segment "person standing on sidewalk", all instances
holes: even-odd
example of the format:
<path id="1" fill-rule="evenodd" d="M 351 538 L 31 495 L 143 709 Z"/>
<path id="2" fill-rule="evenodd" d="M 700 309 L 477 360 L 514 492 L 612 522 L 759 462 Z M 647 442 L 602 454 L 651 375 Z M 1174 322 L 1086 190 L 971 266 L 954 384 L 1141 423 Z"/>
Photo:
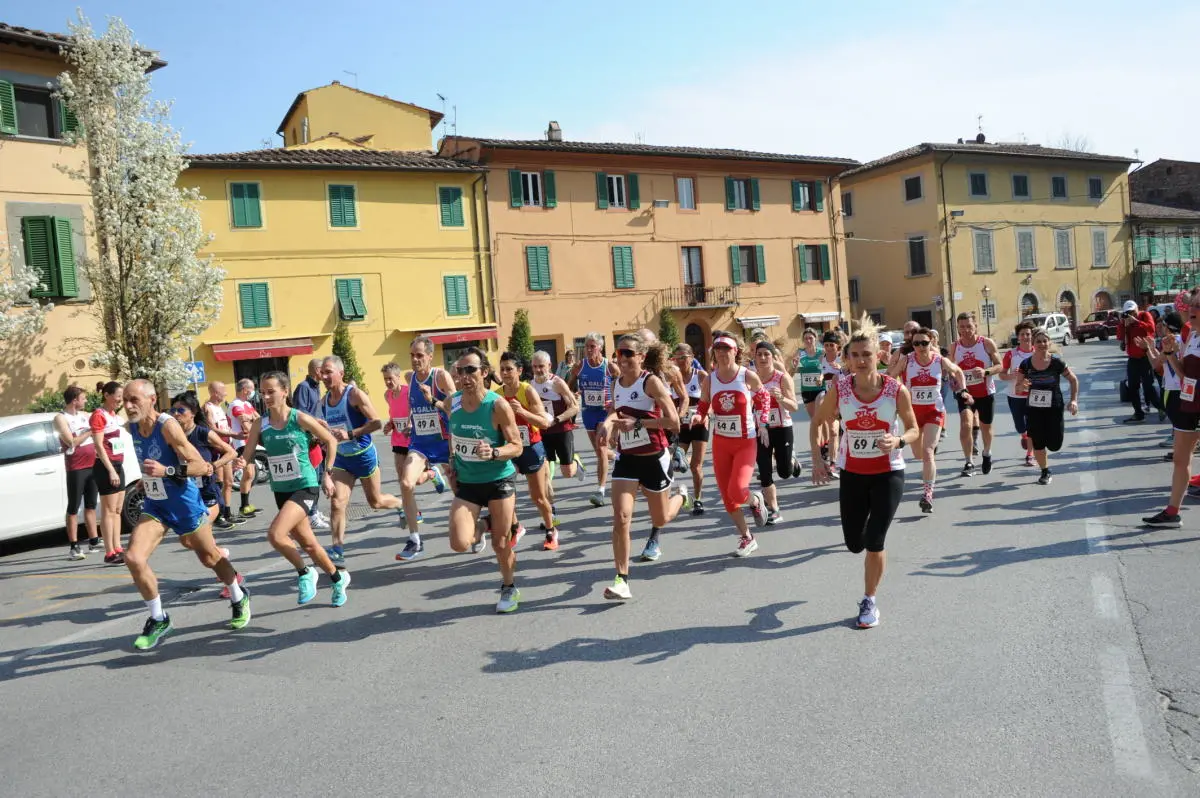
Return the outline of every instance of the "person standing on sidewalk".
<path id="1" fill-rule="evenodd" d="M 314 418 L 318 415 L 321 396 L 320 372 L 323 358 L 316 357 L 309 360 L 307 377 L 294 389 L 292 396 L 292 407 Z M 326 530 L 330 528 L 328 518 L 317 509 L 320 493 L 312 502 L 308 520 L 315 530 Z M 317 467 L 318 482 L 322 483 L 327 464 L 322 456 Z M 320 447 L 314 439 L 313 447 L 319 451 Z"/>
<path id="2" fill-rule="evenodd" d="M 1144 392 L 1147 405 L 1157 408 L 1160 423 L 1166 418 L 1166 411 L 1155 385 L 1154 372 L 1146 350 L 1138 341 L 1153 341 L 1156 326 L 1148 312 L 1138 310 L 1136 302 L 1129 300 L 1123 304 L 1120 325 L 1122 329 L 1127 357 L 1126 378 L 1131 402 L 1133 406 L 1133 415 L 1122 421 L 1127 424 L 1143 423 L 1145 419 L 1140 393 Z"/>
<path id="3" fill-rule="evenodd" d="M 64 392 L 64 410 L 54 417 L 53 423 L 65 456 L 67 483 L 66 529 L 70 546 L 69 559 L 75 561 L 84 559 L 85 555 L 78 545 L 77 516 L 81 500 L 84 508 L 84 518 L 89 540 L 88 552 L 95 553 L 103 550 L 99 537 L 97 517 L 98 490 L 94 470 L 96 450 L 93 440 L 89 415 L 85 410 L 87 392 L 77 386 L 70 386 Z"/>

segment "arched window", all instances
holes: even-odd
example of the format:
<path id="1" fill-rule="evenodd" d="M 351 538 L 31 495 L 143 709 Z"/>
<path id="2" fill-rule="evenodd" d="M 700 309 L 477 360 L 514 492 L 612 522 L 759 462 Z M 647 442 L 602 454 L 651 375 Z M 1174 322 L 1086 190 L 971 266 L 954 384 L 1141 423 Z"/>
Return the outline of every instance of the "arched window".
<path id="1" fill-rule="evenodd" d="M 1104 290 L 1100 290 L 1095 295 L 1093 299 L 1093 311 L 1105 311 L 1113 309 L 1114 305 L 1112 295 L 1108 292 Z"/>
<path id="2" fill-rule="evenodd" d="M 707 348 L 705 332 L 699 324 L 693 323 L 686 325 L 684 339 L 692 348 L 695 355 L 703 361 L 705 359 L 703 354 Z"/>
<path id="3" fill-rule="evenodd" d="M 1058 300 L 1058 305 L 1059 311 L 1065 315 L 1073 327 L 1076 322 L 1076 301 L 1073 292 L 1065 290 L 1060 293 Z"/>
<path id="4" fill-rule="evenodd" d="M 1039 312 L 1037 296 L 1032 293 L 1026 293 L 1022 295 L 1020 302 L 1021 314 L 1022 318 Z"/>

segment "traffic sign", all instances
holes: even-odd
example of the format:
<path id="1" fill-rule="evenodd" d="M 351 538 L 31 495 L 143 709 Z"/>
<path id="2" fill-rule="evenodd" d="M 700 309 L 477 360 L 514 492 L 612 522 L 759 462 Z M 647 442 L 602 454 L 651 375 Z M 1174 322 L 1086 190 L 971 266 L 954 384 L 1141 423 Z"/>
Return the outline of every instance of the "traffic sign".
<path id="1" fill-rule="evenodd" d="M 944 303 L 943 300 L 943 296 L 939 294 L 933 297 L 933 302 L 936 309 L 942 309 Z"/>
<path id="2" fill-rule="evenodd" d="M 192 383 L 203 383 L 207 382 L 204 361 L 186 361 L 184 365 L 187 375 L 188 381 Z"/>

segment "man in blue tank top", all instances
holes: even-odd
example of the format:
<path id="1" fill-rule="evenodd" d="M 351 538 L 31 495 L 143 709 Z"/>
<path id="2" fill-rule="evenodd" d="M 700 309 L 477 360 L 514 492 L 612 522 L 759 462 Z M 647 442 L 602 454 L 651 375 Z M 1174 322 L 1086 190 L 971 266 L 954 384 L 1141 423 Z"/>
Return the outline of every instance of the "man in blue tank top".
<path id="1" fill-rule="evenodd" d="M 597 436 L 595 428 L 607 418 L 607 408 L 611 402 L 611 386 L 618 373 L 617 367 L 603 355 L 604 336 L 597 332 L 589 332 L 585 339 L 584 358 L 575 366 L 568 381 L 569 386 L 580 395 L 581 417 L 597 458 L 597 469 L 598 490 L 589 499 L 593 506 L 602 506 L 606 500 L 609 455 L 605 435 Z"/>
<path id="2" fill-rule="evenodd" d="M 213 571 L 230 592 L 232 612 L 230 628 L 241 629 L 249 622 L 251 615 L 249 595 L 239 584 L 237 572 L 215 542 L 208 513 L 198 487 L 189 477 L 212 475 L 213 468 L 188 441 L 180 424 L 167 414 L 159 414 L 156 409 L 156 391 L 148 381 L 137 379 L 125 386 L 123 398 L 130 433 L 143 476 L 141 483 L 145 498 L 141 516 L 131 536 L 125 562 L 150 614 L 142 633 L 133 643 L 137 650 L 154 648 L 173 628 L 159 596 L 157 579 L 149 564 L 149 558 L 169 530 L 175 532 L 183 546 L 194 551 L 202 564 Z"/>
<path id="3" fill-rule="evenodd" d="M 336 488 L 331 499 L 331 531 L 332 543 L 328 553 L 336 564 L 343 565 L 346 512 L 355 482 L 360 482 L 369 505 L 374 509 L 402 509 L 401 500 L 393 495 L 382 493 L 377 453 L 371 434 L 382 429 L 383 425 L 365 392 L 345 382 L 345 367 L 341 358 L 331 354 L 322 361 L 321 376 L 327 392 L 319 407 L 318 420 L 328 427 L 338 443 L 337 454 L 329 472 Z"/>

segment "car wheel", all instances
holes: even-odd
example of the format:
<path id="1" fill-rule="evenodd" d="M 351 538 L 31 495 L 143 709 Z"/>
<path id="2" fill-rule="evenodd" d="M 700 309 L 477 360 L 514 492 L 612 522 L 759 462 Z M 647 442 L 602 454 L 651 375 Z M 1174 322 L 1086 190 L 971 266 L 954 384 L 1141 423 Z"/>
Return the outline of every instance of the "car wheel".
<path id="1" fill-rule="evenodd" d="M 137 523 L 141 515 L 145 497 L 140 480 L 126 487 L 124 498 L 122 505 L 121 520 L 123 534 L 130 534 Z"/>
<path id="2" fill-rule="evenodd" d="M 264 484 L 269 481 L 269 464 L 266 455 L 259 454 L 255 456 L 255 462 L 256 470 L 254 484 L 259 485 Z"/>
<path id="3" fill-rule="evenodd" d="M 1067 347 L 1072 341 L 1072 336 L 1069 332 L 1064 335 L 1062 342 L 1062 346 Z"/>
<path id="4" fill-rule="evenodd" d="M 1102 342 L 1106 342 L 1109 337 L 1108 331 L 1104 331 L 1099 334 L 1099 340 Z"/>

